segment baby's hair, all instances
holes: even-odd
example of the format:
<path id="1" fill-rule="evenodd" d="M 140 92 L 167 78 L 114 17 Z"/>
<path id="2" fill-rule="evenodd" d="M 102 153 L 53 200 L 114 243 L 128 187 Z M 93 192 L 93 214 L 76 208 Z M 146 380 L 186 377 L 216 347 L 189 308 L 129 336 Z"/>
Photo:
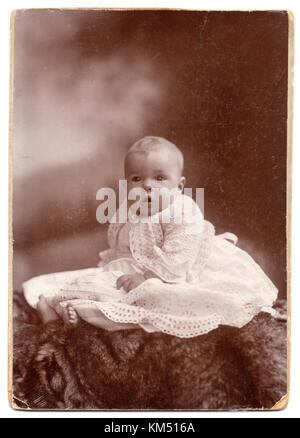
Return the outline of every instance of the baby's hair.
<path id="1" fill-rule="evenodd" d="M 135 142 L 129 149 L 126 155 L 125 160 L 125 164 L 128 156 L 132 153 L 141 153 L 148 154 L 154 151 L 160 151 L 163 149 L 167 150 L 171 153 L 175 153 L 177 156 L 178 163 L 181 174 L 184 166 L 184 160 L 183 155 L 179 148 L 174 144 L 164 138 L 160 137 L 151 136 L 147 136 Z"/>

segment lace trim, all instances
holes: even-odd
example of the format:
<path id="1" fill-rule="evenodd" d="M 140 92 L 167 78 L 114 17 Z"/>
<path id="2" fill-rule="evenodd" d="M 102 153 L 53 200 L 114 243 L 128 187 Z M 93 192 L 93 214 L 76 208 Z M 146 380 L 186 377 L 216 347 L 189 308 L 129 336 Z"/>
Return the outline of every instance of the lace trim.
<path id="1" fill-rule="evenodd" d="M 147 311 L 141 307 L 131 307 L 125 304 L 119 303 L 109 304 L 111 303 L 97 303 L 97 307 L 101 310 L 106 317 L 115 322 L 120 323 L 128 323 L 141 325 L 145 324 L 150 325 L 162 332 L 168 334 L 183 338 L 193 337 L 208 333 L 210 331 L 218 327 L 221 323 L 221 318 L 216 314 L 201 318 L 197 317 L 192 317 L 188 318 Z"/>

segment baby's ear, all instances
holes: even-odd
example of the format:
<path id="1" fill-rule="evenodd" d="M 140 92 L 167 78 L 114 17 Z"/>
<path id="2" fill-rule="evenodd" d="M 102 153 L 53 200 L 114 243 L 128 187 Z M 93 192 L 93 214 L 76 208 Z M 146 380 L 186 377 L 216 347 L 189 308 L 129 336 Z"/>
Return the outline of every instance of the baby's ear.
<path id="1" fill-rule="evenodd" d="M 179 190 L 182 191 L 184 187 L 186 179 L 184 176 L 182 176 L 179 181 L 178 186 Z"/>

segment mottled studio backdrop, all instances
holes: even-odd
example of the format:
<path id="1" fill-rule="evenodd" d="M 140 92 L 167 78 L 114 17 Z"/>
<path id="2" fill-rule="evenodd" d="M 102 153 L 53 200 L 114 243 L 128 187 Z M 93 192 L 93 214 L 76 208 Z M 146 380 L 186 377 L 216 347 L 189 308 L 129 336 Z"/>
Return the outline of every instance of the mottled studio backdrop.
<path id="1" fill-rule="evenodd" d="M 241 245 L 258 261 L 280 290 L 281 297 L 286 294 L 286 166 L 288 19 L 286 12 L 225 12 L 58 10 L 20 10 L 15 16 L 13 155 L 13 186 L 14 288 L 20 289 L 23 281 L 37 274 L 94 266 L 98 261 L 98 252 L 106 246 L 105 227 L 96 222 L 96 192 L 102 186 L 115 186 L 122 173 L 123 158 L 130 144 L 145 134 L 163 136 L 176 143 L 185 152 L 187 187 L 205 187 L 205 217 L 214 223 L 217 233 L 231 231 L 239 236 Z"/>

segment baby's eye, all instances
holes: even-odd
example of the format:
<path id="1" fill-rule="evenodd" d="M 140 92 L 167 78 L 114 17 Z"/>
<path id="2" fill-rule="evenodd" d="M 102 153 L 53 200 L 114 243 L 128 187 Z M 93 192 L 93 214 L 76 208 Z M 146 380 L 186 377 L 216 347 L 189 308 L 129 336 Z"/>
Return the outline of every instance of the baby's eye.
<path id="1" fill-rule="evenodd" d="M 138 176 L 133 176 L 132 178 L 132 182 L 140 182 L 141 180 L 142 179 Z"/>
<path id="2" fill-rule="evenodd" d="M 162 181 L 166 179 L 167 178 L 163 175 L 157 175 L 156 178 L 157 181 Z"/>

